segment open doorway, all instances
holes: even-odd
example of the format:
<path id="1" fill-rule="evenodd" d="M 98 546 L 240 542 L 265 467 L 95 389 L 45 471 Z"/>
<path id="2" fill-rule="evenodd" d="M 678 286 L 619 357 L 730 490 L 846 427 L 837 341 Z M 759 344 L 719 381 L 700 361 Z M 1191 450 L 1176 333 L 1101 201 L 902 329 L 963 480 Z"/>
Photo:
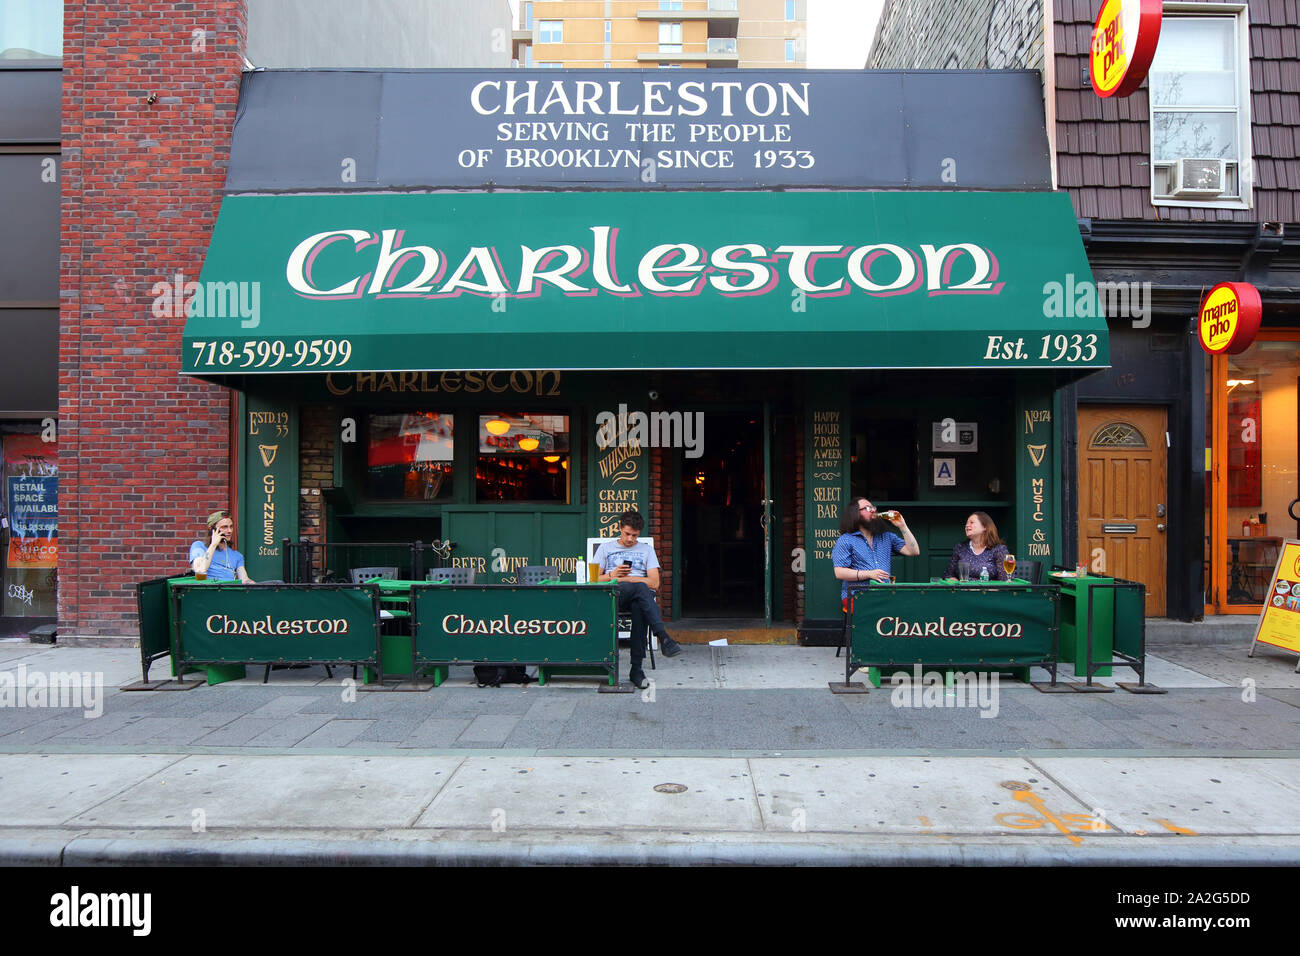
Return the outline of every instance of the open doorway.
<path id="1" fill-rule="evenodd" d="M 761 408 L 745 411 L 706 412 L 704 454 L 698 458 L 680 457 L 681 543 L 681 613 L 684 618 L 762 618 L 764 614 L 764 533 L 763 524 L 764 475 L 763 416 Z"/>

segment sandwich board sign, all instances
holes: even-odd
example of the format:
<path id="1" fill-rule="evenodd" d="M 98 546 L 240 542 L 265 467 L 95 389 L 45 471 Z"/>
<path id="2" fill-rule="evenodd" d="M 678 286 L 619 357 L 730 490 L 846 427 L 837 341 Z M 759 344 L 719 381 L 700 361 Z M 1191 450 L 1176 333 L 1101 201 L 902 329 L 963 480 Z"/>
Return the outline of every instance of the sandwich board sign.
<path id="1" fill-rule="evenodd" d="M 1300 654 L 1300 540 L 1291 539 L 1284 542 L 1272 577 L 1249 656 L 1254 656 L 1255 647 L 1259 642 L 1282 648 Z M 1297 660 L 1296 672 L 1300 672 L 1300 660 Z"/>

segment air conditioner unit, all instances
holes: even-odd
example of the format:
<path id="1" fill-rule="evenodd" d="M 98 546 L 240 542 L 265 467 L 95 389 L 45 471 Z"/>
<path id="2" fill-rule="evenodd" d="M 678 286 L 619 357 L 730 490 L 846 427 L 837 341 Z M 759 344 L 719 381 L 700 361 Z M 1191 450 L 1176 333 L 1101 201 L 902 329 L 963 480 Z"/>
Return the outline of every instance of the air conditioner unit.
<path id="1" fill-rule="evenodd" d="M 1170 196 L 1176 198 L 1207 198 L 1221 196 L 1225 190 L 1225 159 L 1179 159 L 1173 165 L 1170 172 Z"/>

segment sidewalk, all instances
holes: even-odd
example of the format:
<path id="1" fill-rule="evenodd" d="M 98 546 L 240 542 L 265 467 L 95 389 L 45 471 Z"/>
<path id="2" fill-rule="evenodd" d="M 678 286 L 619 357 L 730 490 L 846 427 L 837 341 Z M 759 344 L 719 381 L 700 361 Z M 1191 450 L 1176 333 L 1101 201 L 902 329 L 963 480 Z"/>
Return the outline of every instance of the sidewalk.
<path id="1" fill-rule="evenodd" d="M 593 681 L 477 689 L 461 671 L 448 686 L 422 693 L 353 693 L 319 669 L 276 671 L 264 686 L 259 671 L 244 681 L 182 692 L 125 693 L 111 688 L 140 677 L 134 651 L 0 643 L 0 671 L 101 673 L 106 687 L 101 717 L 66 708 L 0 708 L 0 863 L 637 863 L 801 863 L 1126 864 L 1300 863 L 1300 675 L 1293 674 L 1294 656 L 1262 647 L 1252 660 L 1243 647 L 1161 646 L 1148 679 L 1171 689 L 1165 696 L 1042 694 L 1024 685 L 1000 682 L 996 717 L 981 717 L 977 707 L 895 707 L 888 687 L 855 698 L 830 695 L 825 682 L 843 677 L 832 648 L 694 647 L 655 670 L 653 694 L 597 695 Z"/>

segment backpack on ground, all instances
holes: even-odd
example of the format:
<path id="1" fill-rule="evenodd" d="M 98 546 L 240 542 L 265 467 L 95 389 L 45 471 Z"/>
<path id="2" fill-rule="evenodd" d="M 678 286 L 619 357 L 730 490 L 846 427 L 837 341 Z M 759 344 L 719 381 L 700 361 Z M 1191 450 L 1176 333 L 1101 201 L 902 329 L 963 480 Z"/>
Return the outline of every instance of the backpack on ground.
<path id="1" fill-rule="evenodd" d="M 475 665 L 473 670 L 478 687 L 496 687 L 506 684 L 516 683 L 525 685 L 537 679 L 529 676 L 525 667 L 521 665 Z"/>

